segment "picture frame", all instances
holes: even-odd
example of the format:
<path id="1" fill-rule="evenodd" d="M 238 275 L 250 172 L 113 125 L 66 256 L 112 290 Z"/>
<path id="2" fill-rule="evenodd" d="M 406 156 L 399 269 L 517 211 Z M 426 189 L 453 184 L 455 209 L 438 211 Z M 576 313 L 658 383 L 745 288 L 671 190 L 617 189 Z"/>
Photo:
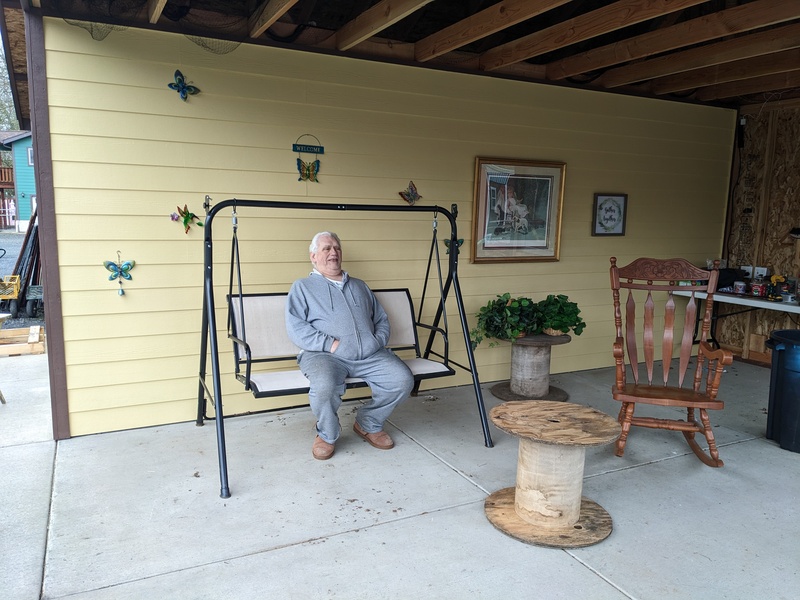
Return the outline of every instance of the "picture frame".
<path id="1" fill-rule="evenodd" d="M 594 193 L 592 229 L 591 236 L 624 236 L 626 227 L 627 207 L 628 195 L 621 193 Z"/>
<path id="2" fill-rule="evenodd" d="M 540 261 L 558 261 L 559 257 L 566 163 L 562 162 L 484 157 L 476 157 L 473 208 L 472 263 L 486 263 Z"/>

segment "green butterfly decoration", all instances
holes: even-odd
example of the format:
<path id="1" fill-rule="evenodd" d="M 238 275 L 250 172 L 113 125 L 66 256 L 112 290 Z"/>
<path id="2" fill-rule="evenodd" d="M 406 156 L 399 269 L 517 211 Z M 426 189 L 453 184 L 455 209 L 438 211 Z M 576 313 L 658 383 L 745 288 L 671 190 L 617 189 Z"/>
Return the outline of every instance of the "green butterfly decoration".
<path id="1" fill-rule="evenodd" d="M 450 245 L 451 241 L 450 239 L 446 239 L 445 238 L 444 243 L 447 249 L 446 254 L 450 254 Z M 464 241 L 464 239 L 462 238 L 457 240 L 457 244 L 456 245 L 457 247 L 456 252 L 458 252 L 458 248 L 463 245 Z"/>

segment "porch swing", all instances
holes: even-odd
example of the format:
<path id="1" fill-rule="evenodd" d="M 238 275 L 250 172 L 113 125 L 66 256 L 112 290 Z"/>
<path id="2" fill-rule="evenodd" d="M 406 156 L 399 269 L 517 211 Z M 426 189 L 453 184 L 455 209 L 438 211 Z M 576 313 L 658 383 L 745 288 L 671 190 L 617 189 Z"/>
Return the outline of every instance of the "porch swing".
<path id="1" fill-rule="evenodd" d="M 230 497 L 227 464 L 213 277 L 213 220 L 222 209 L 231 208 L 232 228 L 230 270 L 227 299 L 227 333 L 233 344 L 236 377 L 257 399 L 308 393 L 309 382 L 295 365 L 299 349 L 289 339 L 285 329 L 284 312 L 287 293 L 243 293 L 239 249 L 237 208 L 282 209 L 389 212 L 428 212 L 433 214 L 431 244 L 419 308 L 417 314 L 408 288 L 373 290 L 390 319 L 391 335 L 387 348 L 413 353 L 413 358 L 402 358 L 414 375 L 415 385 L 412 394 L 416 394 L 422 380 L 455 375 L 454 366 L 471 373 L 486 448 L 493 446 L 469 333 L 458 277 L 457 205 L 453 204 L 450 211 L 437 206 L 397 206 L 291 202 L 282 201 L 227 199 L 211 207 L 211 199 L 206 195 L 204 238 L 204 280 L 197 419 L 196 424 L 201 427 L 210 418 L 215 419 L 222 498 Z M 461 365 L 449 358 L 449 337 L 445 304 L 452 289 L 456 302 L 467 352 L 468 366 Z M 432 323 L 422 323 L 423 306 L 433 265 L 436 269 L 439 298 Z M 445 217 L 451 226 L 446 275 L 443 279 L 438 244 L 438 215 Z M 291 367 L 278 370 L 256 371 L 253 367 L 259 363 L 281 363 Z M 345 381 L 348 388 L 364 387 L 367 383 L 354 377 Z M 428 331 L 425 349 L 421 350 L 417 328 Z M 208 356 L 211 360 L 211 387 L 206 380 Z M 214 406 L 214 418 L 206 415 L 209 402 Z M 433 350 L 438 337 L 443 352 Z"/>

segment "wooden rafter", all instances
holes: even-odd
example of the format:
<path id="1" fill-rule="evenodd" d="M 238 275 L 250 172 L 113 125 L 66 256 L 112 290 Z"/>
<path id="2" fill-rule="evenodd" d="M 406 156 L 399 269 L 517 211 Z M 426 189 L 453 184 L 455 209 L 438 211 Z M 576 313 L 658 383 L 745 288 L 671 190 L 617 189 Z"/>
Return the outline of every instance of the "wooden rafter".
<path id="1" fill-rule="evenodd" d="M 598 82 L 606 88 L 611 88 L 686 71 L 777 52 L 800 47 L 800 23 L 798 23 L 684 51 L 607 71 Z"/>
<path id="2" fill-rule="evenodd" d="M 338 50 L 342 51 L 347 50 L 369 38 L 428 4 L 434 0 L 384 0 L 364 12 L 341 28 L 336 35 L 336 45 Z"/>
<path id="3" fill-rule="evenodd" d="M 792 88 L 800 87 L 800 69 L 790 72 L 771 75 L 735 82 L 706 87 L 698 91 L 695 96 L 697 99 L 707 101 L 763 93 L 779 94 L 779 90 L 786 90 Z"/>
<path id="4" fill-rule="evenodd" d="M 739 61 L 735 61 L 662 78 L 652 81 L 649 89 L 652 93 L 659 95 L 684 91 L 707 86 L 749 79 L 766 75 L 771 75 L 800 69 L 800 47 L 790 50 L 756 57 Z"/>
<path id="5" fill-rule="evenodd" d="M 262 35 L 267 29 L 296 4 L 298 0 L 265 0 L 253 13 L 248 21 L 248 29 L 250 38 L 256 38 Z"/>
<path id="6" fill-rule="evenodd" d="M 744 32 L 796 19 L 800 10 L 796 4 L 782 0 L 761 0 L 748 4 L 728 9 L 627 39 L 547 64 L 547 79 L 558 80 L 626 62 Z"/>
<path id="7" fill-rule="evenodd" d="M 528 0 L 505 0 L 439 31 L 421 40 L 415 44 L 415 60 L 424 62 L 447 53 L 472 42 L 507 28 L 564 4 L 570 0 L 546 0 L 538 2 L 532 2 Z"/>
<path id="8" fill-rule="evenodd" d="M 153 24 L 157 23 L 160 17 L 167 2 L 167 0 L 148 0 L 147 5 L 148 19 L 149 23 Z"/>
<path id="9" fill-rule="evenodd" d="M 610 5 L 568 20 L 553 26 L 492 49 L 483 54 L 480 59 L 480 67 L 485 70 L 494 70 L 506 65 L 532 58 L 569 45 L 701 3 L 708 0 L 621 0 Z"/>

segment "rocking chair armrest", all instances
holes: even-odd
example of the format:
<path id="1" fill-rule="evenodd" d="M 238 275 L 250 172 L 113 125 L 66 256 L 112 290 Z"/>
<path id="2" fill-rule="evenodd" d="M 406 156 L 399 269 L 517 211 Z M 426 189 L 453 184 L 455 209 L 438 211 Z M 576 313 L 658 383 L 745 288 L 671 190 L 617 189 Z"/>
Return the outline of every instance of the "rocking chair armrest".
<path id="1" fill-rule="evenodd" d="M 706 341 L 701 341 L 699 344 L 699 350 L 704 356 L 710 360 L 718 360 L 723 365 L 730 365 L 733 361 L 733 355 L 731 351 L 723 349 L 713 349 L 711 345 Z"/>
<path id="2" fill-rule="evenodd" d="M 624 339 L 618 336 L 613 344 L 613 353 L 615 361 L 616 373 L 616 385 L 617 389 L 622 389 L 626 383 L 626 371 L 624 363 Z"/>
<path id="3" fill-rule="evenodd" d="M 709 343 L 705 341 L 699 342 L 698 359 L 698 367 L 707 359 L 708 369 L 705 382 L 705 392 L 712 400 L 716 399 L 721 379 L 725 366 L 733 363 L 733 356 L 731 352 L 727 350 L 721 349 L 714 350 Z M 702 375 L 699 368 L 695 376 L 695 391 L 700 388 Z"/>

